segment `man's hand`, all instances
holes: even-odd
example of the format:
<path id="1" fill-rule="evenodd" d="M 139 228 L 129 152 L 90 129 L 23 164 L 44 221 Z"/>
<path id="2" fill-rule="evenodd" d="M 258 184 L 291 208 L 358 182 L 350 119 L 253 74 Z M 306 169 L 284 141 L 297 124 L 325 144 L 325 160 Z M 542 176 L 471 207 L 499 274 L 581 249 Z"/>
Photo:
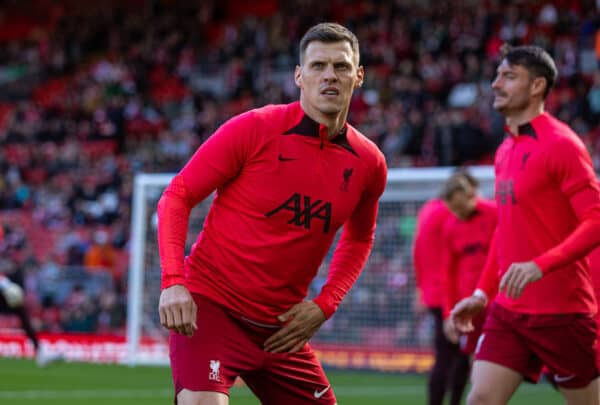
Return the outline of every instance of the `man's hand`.
<path id="1" fill-rule="evenodd" d="M 528 261 L 530 262 L 513 263 L 509 268 L 502 278 L 499 288 L 499 291 L 505 291 L 506 296 L 510 298 L 517 298 L 521 296 L 526 285 L 532 282 L 539 280 L 543 275 L 541 270 L 534 261 Z"/>
<path id="2" fill-rule="evenodd" d="M 22 305 L 24 300 L 24 293 L 22 288 L 7 278 L 4 277 L 0 279 L 0 290 L 2 293 L 7 304 L 10 308 L 14 308 L 18 307 Z"/>
<path id="3" fill-rule="evenodd" d="M 443 330 L 446 337 L 449 341 L 455 344 L 457 344 L 459 341 L 460 334 L 451 318 L 449 318 L 444 320 L 443 325 Z"/>
<path id="4" fill-rule="evenodd" d="M 197 316 L 197 306 L 187 288 L 182 285 L 174 285 L 163 290 L 160 295 L 159 304 L 159 312 L 161 325 L 168 329 L 172 329 L 178 333 L 186 336 L 191 337 L 197 328 L 196 318 Z"/>
<path id="5" fill-rule="evenodd" d="M 265 341 L 264 346 L 265 351 L 273 353 L 277 353 L 288 352 L 292 353 L 296 352 L 302 348 L 326 320 L 325 315 L 317 304 L 312 301 L 304 301 L 294 306 L 287 312 L 278 316 L 278 320 L 282 322 L 287 322 L 284 326 Z"/>
<path id="6" fill-rule="evenodd" d="M 451 311 L 451 320 L 458 331 L 462 333 L 468 333 L 474 330 L 472 319 L 484 309 L 486 305 L 486 299 L 482 297 L 473 295 L 465 298 L 458 302 Z"/>

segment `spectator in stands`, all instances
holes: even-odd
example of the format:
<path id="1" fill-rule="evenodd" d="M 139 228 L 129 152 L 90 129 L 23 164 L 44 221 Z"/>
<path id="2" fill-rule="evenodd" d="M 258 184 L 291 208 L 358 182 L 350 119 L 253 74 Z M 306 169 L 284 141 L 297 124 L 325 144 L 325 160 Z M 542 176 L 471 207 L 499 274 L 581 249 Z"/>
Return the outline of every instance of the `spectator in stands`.
<path id="1" fill-rule="evenodd" d="M 99 299 L 97 319 L 97 333 L 101 333 L 108 334 L 113 333 L 116 331 L 122 331 L 124 325 L 125 313 L 125 309 L 121 298 L 113 291 L 102 291 L 100 294 Z"/>
<path id="2" fill-rule="evenodd" d="M 107 231 L 103 230 L 96 230 L 93 235 L 92 242 L 85 253 L 84 258 L 84 265 L 87 269 L 89 271 L 107 270 L 112 273 L 116 263 L 115 250 L 110 241 L 110 239 Z"/>
<path id="3" fill-rule="evenodd" d="M 76 284 L 63 304 L 61 316 L 61 320 L 64 331 L 69 332 L 92 332 L 96 330 L 96 326 L 98 313 L 93 300 L 87 293 L 81 284 Z"/>
<path id="4" fill-rule="evenodd" d="M 56 294 L 58 293 L 59 281 L 61 278 L 61 271 L 58 258 L 55 254 L 51 254 L 46 259 L 42 261 L 37 274 L 37 278 L 36 282 L 38 290 L 37 292 L 41 303 L 44 308 L 53 307 L 56 303 Z"/>

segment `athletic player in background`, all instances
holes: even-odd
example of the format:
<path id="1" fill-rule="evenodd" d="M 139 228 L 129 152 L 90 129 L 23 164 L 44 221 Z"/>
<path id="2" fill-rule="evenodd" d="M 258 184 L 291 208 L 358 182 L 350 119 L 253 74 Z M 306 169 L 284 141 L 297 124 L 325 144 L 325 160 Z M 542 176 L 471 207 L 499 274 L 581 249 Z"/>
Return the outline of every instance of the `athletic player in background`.
<path id="1" fill-rule="evenodd" d="M 1 297 L 4 301 L 2 307 L 11 309 L 19 307 L 23 305 L 24 295 L 22 288 L 17 284 L 13 282 L 7 277 L 0 273 L 0 287 Z"/>
<path id="2" fill-rule="evenodd" d="M 464 390 L 464 378 L 456 369 L 456 365 L 463 356 L 458 345 L 448 340 L 444 331 L 443 312 L 444 295 L 443 264 L 441 252 L 445 243 L 443 239 L 444 225 L 452 215 L 445 202 L 443 196 L 439 196 L 428 201 L 422 206 L 418 214 L 413 245 L 413 262 L 417 287 L 415 297 L 415 311 L 419 314 L 425 307 L 434 320 L 434 348 L 435 360 L 429 376 L 428 387 L 428 404 L 433 405 L 441 405 L 447 392 L 449 392 L 451 404 L 461 400 Z M 480 184 L 469 172 L 461 169 L 453 177 L 457 175 L 468 182 L 470 187 L 477 188 Z"/>
<path id="3" fill-rule="evenodd" d="M 32 326 L 29 313 L 25 305 L 25 296 L 23 288 L 23 276 L 22 271 L 16 261 L 9 257 L 6 250 L 2 249 L 3 258 L 0 262 L 0 314 L 7 314 L 17 316 L 21 324 L 21 327 L 33 345 L 36 355 L 36 362 L 38 366 L 43 367 L 52 362 L 62 359 L 62 357 L 58 355 L 46 353 L 40 343 L 36 332 Z M 4 229 L 0 224 L 0 244 L 4 236 Z"/>
<path id="4" fill-rule="evenodd" d="M 453 318 L 460 331 L 472 331 L 472 315 L 484 309 L 489 297 L 499 291 L 490 307 L 473 366 L 471 391 L 468 398 L 468 404 L 506 404 L 523 380 L 536 382 L 545 364 L 568 404 L 599 404 L 599 398 L 595 346 L 597 327 L 595 317 L 597 308 L 586 256 L 600 241 L 600 193 L 590 157 L 579 137 L 566 125 L 544 111 L 544 100 L 556 80 L 557 72 L 554 61 L 543 49 L 535 46 L 506 47 L 492 87 L 495 93 L 494 107 L 505 116 L 508 135 L 496 154 L 495 166 L 498 213 L 498 226 L 489 257 L 474 295 L 459 302 L 453 311 Z"/>
<path id="5" fill-rule="evenodd" d="M 239 375 L 264 404 L 335 404 L 336 399 L 322 368 L 307 342 L 336 309 L 357 278 L 367 259 L 373 243 L 379 198 L 385 187 L 387 170 L 383 155 L 374 144 L 346 122 L 352 91 L 362 84 L 364 72 L 359 63 L 359 46 L 355 35 L 339 24 L 323 23 L 310 28 L 300 42 L 300 62 L 295 71 L 295 82 L 300 90 L 300 101 L 287 105 L 271 105 L 236 116 L 218 129 L 199 149 L 166 189 L 158 204 L 158 234 L 162 273 L 162 288 L 159 303 L 160 322 L 171 331 L 170 354 L 177 404 L 228 404 L 228 390 Z M 184 261 L 184 249 L 190 209 L 217 190 L 202 232 Z M 337 230 L 345 225 L 335 250 L 325 285 L 315 300 L 305 300 L 308 288 L 332 242 Z"/>
<path id="6" fill-rule="evenodd" d="M 440 252 L 442 248 L 442 234 L 444 224 L 451 214 L 441 198 L 435 198 L 426 202 L 418 212 L 413 248 L 413 261 L 416 283 L 415 309 L 419 314 L 424 306 L 434 319 L 434 349 L 435 361 L 429 375 L 428 388 L 428 404 L 433 405 L 442 405 L 446 391 L 450 391 L 450 398 L 461 398 L 463 388 L 453 382 L 457 380 L 452 372 L 452 366 L 458 353 L 458 347 L 447 339 L 443 330 L 442 301 L 442 279 L 441 272 L 442 264 Z"/>
<path id="7" fill-rule="evenodd" d="M 444 333 L 448 340 L 454 343 L 456 352 L 451 370 L 456 385 L 461 387 L 460 396 L 451 398 L 450 404 L 460 404 L 470 369 L 471 355 L 474 351 L 485 317 L 485 313 L 479 314 L 475 322 L 476 326 L 475 331 L 465 334 L 460 334 L 449 317 L 450 311 L 459 300 L 471 294 L 475 288 L 480 274 L 484 266 L 493 234 L 496 227 L 497 215 L 495 204 L 478 196 L 476 182 L 468 182 L 468 174 L 459 172 L 448 178 L 441 195 L 452 214 L 446 222 L 442 233 L 443 241 L 441 248 L 442 267 Z"/>
<path id="8" fill-rule="evenodd" d="M 4 274 L 0 273 L 0 288 L 1 296 L 4 301 L 2 307 L 13 308 L 18 307 L 23 304 L 24 296 L 23 290 L 20 286 L 13 282 L 7 277 Z M 0 224 L 0 243 L 2 243 L 4 239 L 4 227 Z"/>

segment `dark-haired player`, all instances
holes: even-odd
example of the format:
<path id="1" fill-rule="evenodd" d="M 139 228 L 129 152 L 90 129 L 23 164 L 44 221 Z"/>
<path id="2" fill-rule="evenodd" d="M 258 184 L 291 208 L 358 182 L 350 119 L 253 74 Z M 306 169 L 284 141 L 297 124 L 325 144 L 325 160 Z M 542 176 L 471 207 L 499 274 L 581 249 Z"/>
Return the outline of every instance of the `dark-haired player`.
<path id="1" fill-rule="evenodd" d="M 375 145 L 346 122 L 351 97 L 354 89 L 362 84 L 364 72 L 359 63 L 359 46 L 355 35 L 340 24 L 324 23 L 310 28 L 300 42 L 300 62 L 295 71 L 295 82 L 300 90 L 300 101 L 286 105 L 271 105 L 236 116 L 219 128 L 199 149 L 166 189 L 158 206 L 158 232 L 162 272 L 162 289 L 159 305 L 161 323 L 171 330 L 171 363 L 177 401 L 181 404 L 228 404 L 228 390 L 239 375 L 264 404 L 333 404 L 337 401 L 321 366 L 307 342 L 337 307 L 357 278 L 366 261 L 372 246 L 379 199 L 386 185 L 386 165 L 382 154 Z M 201 232 L 188 257 L 184 261 L 184 250 L 190 209 L 216 190 L 216 195 Z M 308 288 L 332 242 L 337 230 L 344 225 L 343 231 L 335 250 L 325 285 L 314 300 L 305 300 Z"/>
<path id="2" fill-rule="evenodd" d="M 535 46 L 507 47 L 492 86 L 495 95 L 493 107 L 505 116 L 507 137 L 496 153 L 495 166 L 498 221 L 495 243 L 475 294 L 458 303 L 452 313 L 459 330 L 471 330 L 471 316 L 483 308 L 496 289 L 500 292 L 491 304 L 478 348 L 472 374 L 472 388 L 468 400 L 469 404 L 506 404 L 523 380 L 536 382 L 545 364 L 568 404 L 599 404 L 599 396 L 595 358 L 596 326 L 595 315 L 597 309 L 586 256 L 600 241 L 600 195 L 591 159 L 579 137 L 565 124 L 544 111 L 544 100 L 556 80 L 557 72 L 554 61 L 543 49 Z"/>

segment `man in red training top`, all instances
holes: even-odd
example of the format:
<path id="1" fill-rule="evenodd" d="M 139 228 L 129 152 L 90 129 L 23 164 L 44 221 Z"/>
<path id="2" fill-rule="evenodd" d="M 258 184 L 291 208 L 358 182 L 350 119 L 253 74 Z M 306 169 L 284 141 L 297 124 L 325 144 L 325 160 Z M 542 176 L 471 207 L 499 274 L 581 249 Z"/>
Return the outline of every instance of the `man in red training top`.
<path id="1" fill-rule="evenodd" d="M 451 403 L 455 403 L 462 398 L 466 379 L 456 371 L 456 366 L 462 357 L 458 344 L 449 341 L 444 332 L 442 308 L 444 299 L 442 273 L 443 264 L 441 252 L 444 244 L 443 235 L 444 225 L 452 215 L 445 203 L 443 198 L 439 197 L 430 200 L 422 206 L 417 217 L 416 229 L 413 244 L 413 262 L 417 287 L 415 301 L 416 307 L 425 306 L 433 318 L 434 322 L 434 343 L 435 361 L 430 373 L 428 384 L 428 405 L 441 405 L 448 390 Z M 469 182 L 472 187 L 477 187 L 477 181 L 466 172 L 461 172 L 460 177 Z"/>
<path id="2" fill-rule="evenodd" d="M 443 243 L 441 248 L 442 266 L 444 331 L 447 339 L 455 344 L 455 355 L 450 370 L 456 386 L 461 388 L 458 396 L 451 398 L 450 404 L 460 404 L 470 369 L 470 355 L 474 352 L 485 317 L 483 313 L 477 317 L 475 331 L 460 335 L 449 318 L 450 310 L 459 300 L 471 294 L 475 288 L 485 262 L 497 221 L 497 213 L 495 203 L 479 197 L 474 183 L 468 181 L 468 174 L 459 172 L 450 177 L 443 190 L 442 197 L 453 215 L 446 222 L 442 233 Z"/>
<path id="3" fill-rule="evenodd" d="M 489 309 L 474 363 L 468 404 L 506 404 L 523 380 L 536 382 L 545 364 L 568 404 L 600 404 L 595 359 L 596 324 L 595 315 L 597 309 L 586 256 L 600 241 L 600 195 L 590 157 L 579 137 L 566 125 L 544 111 L 544 100 L 556 80 L 557 73 L 554 61 L 543 49 L 535 46 L 507 47 L 492 86 L 495 94 L 494 107 L 505 116 L 508 135 L 496 154 L 495 165 L 498 226 L 489 257 L 474 295 L 463 300 L 453 309 L 453 318 L 460 331 L 472 330 L 471 316 L 484 308 L 488 300 L 499 290 Z"/>
<path id="4" fill-rule="evenodd" d="M 457 395 L 454 380 L 454 375 L 449 372 L 457 352 L 456 345 L 448 340 L 443 331 L 442 302 L 441 273 L 441 256 L 437 252 L 441 252 L 443 226 L 451 214 L 441 198 L 433 198 L 425 203 L 418 213 L 413 244 L 413 261 L 416 283 L 416 294 L 415 299 L 416 311 L 422 312 L 422 306 L 426 307 L 434 321 L 434 336 L 433 341 L 435 357 L 435 361 L 429 375 L 428 388 L 428 405 L 442 405 L 446 391 L 450 390 L 451 397 L 462 396 L 462 391 Z"/>
<path id="5" fill-rule="evenodd" d="M 346 122 L 351 95 L 362 83 L 364 72 L 359 63 L 359 47 L 356 35 L 338 24 L 324 23 L 311 27 L 300 41 L 300 62 L 295 71 L 295 81 L 300 90 L 300 101 L 287 105 L 271 105 L 236 116 L 219 128 L 199 149 L 166 189 L 158 205 L 158 234 L 162 273 L 162 290 L 159 303 L 160 322 L 171 331 L 171 364 L 177 402 L 181 404 L 228 404 L 228 391 L 239 375 L 263 403 L 282 404 L 335 404 L 336 399 L 322 368 L 307 342 L 336 309 L 357 278 L 372 248 L 379 199 L 385 188 L 387 173 L 384 157 L 374 144 Z M 184 261 L 184 246 L 190 210 L 215 190 L 216 194 L 200 235 Z M 325 285 L 314 300 L 305 301 L 307 290 L 332 242 L 337 230 L 344 225 L 343 231 L 335 250 Z"/>

